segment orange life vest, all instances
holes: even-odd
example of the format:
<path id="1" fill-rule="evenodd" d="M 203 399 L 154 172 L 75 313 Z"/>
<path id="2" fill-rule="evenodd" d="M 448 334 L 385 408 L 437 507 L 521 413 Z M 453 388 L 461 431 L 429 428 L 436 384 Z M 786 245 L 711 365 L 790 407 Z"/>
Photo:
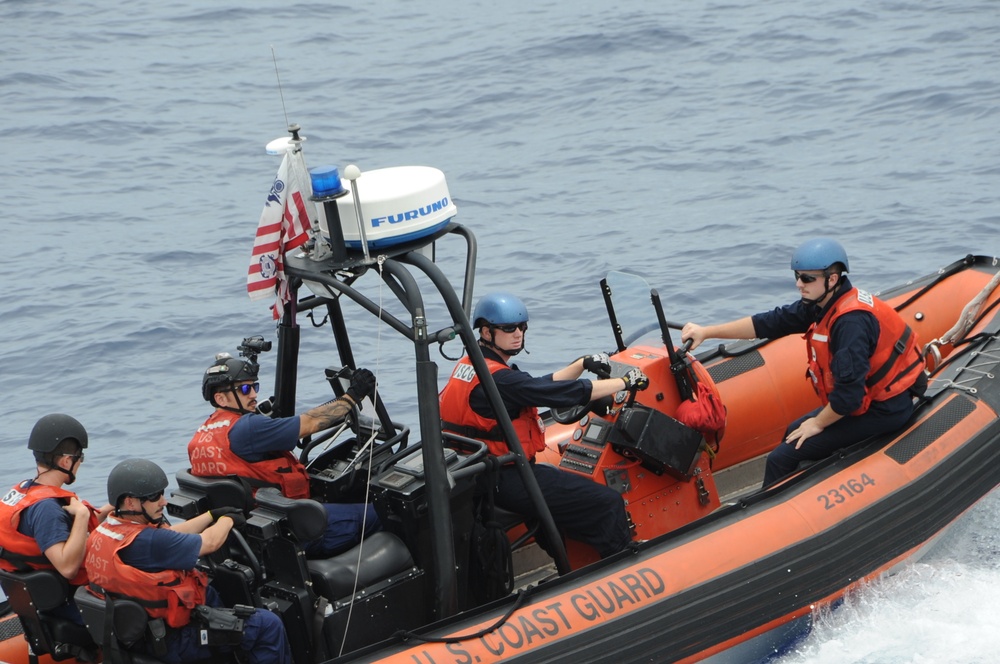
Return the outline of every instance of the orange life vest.
<path id="1" fill-rule="evenodd" d="M 829 395 L 835 385 L 831 369 L 830 332 L 836 320 L 845 313 L 855 311 L 867 311 L 876 317 L 879 327 L 879 336 L 874 354 L 870 358 L 870 367 L 866 379 L 865 395 L 861 406 L 851 415 L 859 415 L 867 411 L 872 401 L 883 401 L 903 393 L 913 386 L 924 366 L 920 353 L 917 336 L 893 308 L 864 290 L 853 288 L 837 300 L 824 315 L 822 319 L 808 330 L 805 336 L 809 361 L 808 371 L 817 392 L 824 404 L 829 403 Z"/>
<path id="2" fill-rule="evenodd" d="M 177 628 L 189 624 L 191 610 L 197 605 L 205 603 L 208 579 L 205 574 L 196 570 L 165 570 L 158 572 L 146 572 L 126 564 L 120 559 L 119 552 L 131 544 L 143 529 L 157 527 L 150 524 L 141 524 L 119 520 L 111 515 L 90 534 L 87 542 L 85 563 L 91 580 L 87 590 L 96 596 L 103 598 L 105 591 L 115 597 L 125 597 L 137 601 L 151 617 L 164 619 L 169 626 Z"/>
<path id="3" fill-rule="evenodd" d="M 0 555 L 0 568 L 9 571 L 22 571 L 26 568 L 55 570 L 54 566 L 40 549 L 36 540 L 18 531 L 21 516 L 24 510 L 42 500 L 55 499 L 63 505 L 68 504 L 72 498 L 77 498 L 76 494 L 60 487 L 35 484 L 25 489 L 21 488 L 29 479 L 14 486 L 0 501 L 0 541 L 2 548 Z M 70 583 L 74 585 L 84 585 L 87 581 L 86 569 L 82 566 Z M 96 513 L 93 507 L 85 503 L 90 510 L 88 531 L 92 531 L 98 524 Z"/>
<path id="4" fill-rule="evenodd" d="M 239 419 L 239 415 L 219 408 L 197 431 L 188 446 L 188 451 L 192 475 L 204 477 L 214 477 L 234 475 L 248 479 L 249 483 L 256 488 L 265 485 L 278 486 L 285 497 L 297 499 L 310 497 L 309 475 L 306 469 L 291 452 L 277 452 L 275 457 L 255 462 L 248 461 L 232 452 L 229 437 L 232 425 Z"/>
<path id="5" fill-rule="evenodd" d="M 473 390 L 480 382 L 468 357 L 464 357 L 458 363 L 440 395 L 440 411 L 444 429 L 484 441 L 492 455 L 501 456 L 510 451 L 497 420 L 479 415 L 469 406 L 469 398 Z M 512 420 L 513 427 L 528 459 L 533 459 L 537 453 L 545 448 L 544 429 L 536 407 L 522 408 L 517 418 Z M 487 358 L 486 362 L 491 374 L 510 369 L 506 364 Z"/>

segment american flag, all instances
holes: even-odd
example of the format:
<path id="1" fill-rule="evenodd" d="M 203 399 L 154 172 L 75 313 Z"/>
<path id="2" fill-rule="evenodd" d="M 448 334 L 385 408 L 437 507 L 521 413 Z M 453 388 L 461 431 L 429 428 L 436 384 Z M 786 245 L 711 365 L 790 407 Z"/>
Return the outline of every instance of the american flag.
<path id="1" fill-rule="evenodd" d="M 259 222 L 248 273 L 247 288 L 251 300 L 263 299 L 271 295 L 277 296 L 272 308 L 274 320 L 283 316 L 285 306 L 290 300 L 288 284 L 284 271 L 284 255 L 302 245 L 310 238 L 309 232 L 316 217 L 315 207 L 310 198 L 312 192 L 310 179 L 301 150 L 290 150 L 286 152 L 265 203 Z"/>

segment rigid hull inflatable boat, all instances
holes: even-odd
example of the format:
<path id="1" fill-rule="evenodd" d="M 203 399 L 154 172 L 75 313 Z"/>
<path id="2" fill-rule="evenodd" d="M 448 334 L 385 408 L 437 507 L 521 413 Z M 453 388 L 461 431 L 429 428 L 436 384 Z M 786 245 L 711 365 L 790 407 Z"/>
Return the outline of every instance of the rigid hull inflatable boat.
<path id="1" fill-rule="evenodd" d="M 364 191 L 364 179 L 342 183 L 354 196 L 355 218 L 342 211 L 344 191 L 313 196 L 323 211 L 322 228 L 302 250 L 283 258 L 292 298 L 278 322 L 273 416 L 291 415 L 299 381 L 322 380 L 341 395 L 356 367 L 352 331 L 363 317 L 370 336 L 372 314 L 383 328 L 383 344 L 400 337 L 412 350 L 418 419 L 412 426 L 392 419 L 392 405 L 377 397 L 341 427 L 306 440 L 299 456 L 309 467 L 313 497 L 321 502 L 372 500 L 386 529 L 356 547 L 331 559 L 307 560 L 301 545 L 323 529 L 322 509 L 312 500 L 287 500 L 271 487 L 252 492 L 236 477 L 203 478 L 179 469 L 169 510 L 182 519 L 223 504 L 244 508 L 249 520 L 222 551 L 203 561 L 225 603 L 264 606 L 283 617 L 297 662 L 376 661 L 436 664 L 505 661 L 646 661 L 756 661 L 807 629 L 813 611 L 837 602 L 849 590 L 923 552 L 947 526 L 1000 483 L 1000 429 L 998 260 L 972 256 L 878 296 L 894 305 L 928 348 L 929 387 L 911 421 L 899 432 L 854 445 L 762 491 L 763 458 L 781 439 L 787 423 L 820 403 L 804 376 L 804 341 L 796 337 L 729 344 L 693 355 L 673 344 L 657 293 L 636 276 L 612 273 L 600 283 L 608 311 L 612 376 L 639 366 L 651 380 L 649 390 L 616 395 L 613 402 L 545 414 L 547 448 L 538 459 L 617 489 L 626 501 L 634 539 L 629 549 L 603 561 L 583 543 L 561 539 L 543 503 L 533 520 L 491 509 L 483 494 L 491 467 L 483 442 L 442 431 L 437 393 L 458 352 L 466 352 L 492 403 L 501 403 L 470 323 L 478 248 L 472 231 L 454 221 L 455 210 L 439 171 L 416 178 L 396 173 L 370 179 L 405 191 Z M 76 595 L 90 632 L 104 647 L 106 661 L 126 661 L 128 652 L 142 647 L 143 625 L 107 623 L 107 606 L 79 590 Z M 699 384 L 726 408 L 725 429 L 709 436 L 680 422 L 678 409 Z M 300 375 L 304 348 L 317 348 L 316 329 L 328 329 L 340 360 L 320 377 Z M 434 257 L 464 246 L 464 272 L 455 288 Z M 28 619 L 21 617 L 35 652 L 44 653 L 57 638 Z M 16 587 L 5 577 L 7 595 L 21 607 L 41 585 Z M 267 346 L 251 336 L 239 349 L 254 357 Z M 521 450 L 508 418 L 499 421 L 512 449 Z M 532 478 L 521 453 L 502 458 Z M 549 536 L 551 558 L 534 543 L 537 535 Z M 430 351 L 449 348 L 442 368 Z M 299 325 L 307 317 L 324 325 Z M 304 344 L 302 328 L 315 337 Z"/>

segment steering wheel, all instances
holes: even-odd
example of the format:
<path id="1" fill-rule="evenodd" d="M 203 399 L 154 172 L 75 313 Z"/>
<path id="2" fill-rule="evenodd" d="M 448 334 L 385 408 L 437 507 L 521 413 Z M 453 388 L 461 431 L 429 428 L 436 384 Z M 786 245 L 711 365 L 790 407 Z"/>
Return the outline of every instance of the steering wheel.
<path id="1" fill-rule="evenodd" d="M 232 549 L 234 544 L 243 554 L 243 558 L 253 571 L 255 582 L 260 583 L 264 578 L 261 565 L 259 560 L 252 550 L 241 532 L 234 527 L 229 532 L 227 536 L 226 545 Z M 210 572 L 214 574 L 220 563 L 216 561 L 216 557 L 230 558 L 232 552 L 226 552 L 225 548 L 221 548 L 210 554 L 203 556 L 200 560 L 206 564 Z"/>
<path id="2" fill-rule="evenodd" d="M 325 443 L 332 445 L 334 441 L 346 432 L 353 435 L 354 433 L 353 429 L 349 424 L 349 418 L 345 418 L 342 422 L 337 425 L 312 436 L 307 443 L 305 440 L 300 440 L 297 446 L 303 449 L 298 457 L 301 464 L 308 466 L 310 453 L 319 446 Z"/>
<path id="3" fill-rule="evenodd" d="M 373 443 L 374 448 L 370 450 L 370 456 L 373 461 L 384 451 L 388 450 L 390 454 L 388 458 L 376 463 L 372 468 L 372 477 L 378 476 L 393 461 L 404 453 L 413 448 L 407 444 L 410 428 L 392 421 L 391 426 L 397 431 L 392 437 L 380 442 L 376 439 Z M 350 462 L 352 476 L 360 465 L 353 458 Z M 400 448 L 396 452 L 392 452 L 392 447 L 400 443 Z"/>
<path id="4" fill-rule="evenodd" d="M 590 409 L 592 402 L 585 404 L 561 408 L 550 408 L 550 415 L 552 419 L 561 424 L 569 424 L 574 423 L 583 417 Z"/>
<path id="5" fill-rule="evenodd" d="M 608 395 L 583 405 L 564 408 L 551 409 L 550 414 L 555 421 L 564 424 L 570 424 L 574 423 L 580 419 L 588 412 L 601 416 L 605 416 L 611 413 L 618 402 L 615 395 Z"/>

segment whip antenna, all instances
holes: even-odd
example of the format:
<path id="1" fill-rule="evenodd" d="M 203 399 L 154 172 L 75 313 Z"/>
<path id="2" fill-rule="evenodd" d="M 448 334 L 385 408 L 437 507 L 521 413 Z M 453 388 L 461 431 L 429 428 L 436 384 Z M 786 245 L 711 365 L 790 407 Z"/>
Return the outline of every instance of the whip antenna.
<path id="1" fill-rule="evenodd" d="M 283 112 L 287 127 L 289 124 L 288 116 L 283 96 L 283 92 L 276 60 L 275 50 L 272 44 L 271 50 L 275 73 Z"/>

